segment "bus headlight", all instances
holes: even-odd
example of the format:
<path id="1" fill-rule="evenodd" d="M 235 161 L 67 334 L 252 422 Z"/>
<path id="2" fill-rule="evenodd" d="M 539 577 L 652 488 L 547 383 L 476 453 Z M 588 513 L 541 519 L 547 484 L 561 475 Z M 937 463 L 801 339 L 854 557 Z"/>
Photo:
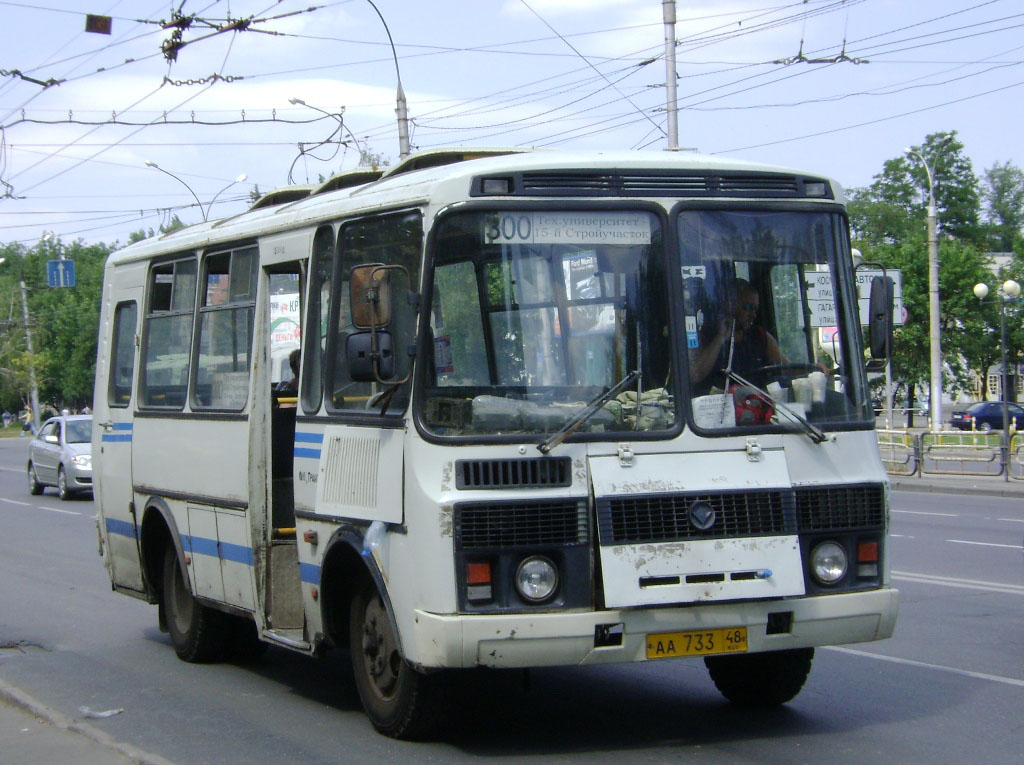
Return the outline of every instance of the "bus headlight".
<path id="1" fill-rule="evenodd" d="M 833 585 L 844 578 L 848 569 L 848 559 L 845 549 L 838 543 L 831 541 L 821 543 L 814 547 L 811 553 L 811 571 L 815 579 L 822 585 Z"/>
<path id="2" fill-rule="evenodd" d="M 558 587 L 558 572 L 554 563 L 545 556 L 532 556 L 523 560 L 518 566 L 515 577 L 516 588 L 520 596 L 530 602 L 539 603 L 547 600 L 552 597 Z"/>

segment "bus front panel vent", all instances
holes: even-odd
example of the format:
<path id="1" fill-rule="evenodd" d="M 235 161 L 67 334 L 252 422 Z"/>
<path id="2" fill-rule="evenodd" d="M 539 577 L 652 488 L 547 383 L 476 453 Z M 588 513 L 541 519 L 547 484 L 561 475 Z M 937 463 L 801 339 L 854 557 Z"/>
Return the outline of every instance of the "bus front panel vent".
<path id="1" fill-rule="evenodd" d="M 471 460 L 457 460 L 455 464 L 456 468 L 456 487 L 461 490 L 474 489 L 503 489 L 569 487 L 572 483 L 571 459 L 567 457 L 554 458 Z"/>

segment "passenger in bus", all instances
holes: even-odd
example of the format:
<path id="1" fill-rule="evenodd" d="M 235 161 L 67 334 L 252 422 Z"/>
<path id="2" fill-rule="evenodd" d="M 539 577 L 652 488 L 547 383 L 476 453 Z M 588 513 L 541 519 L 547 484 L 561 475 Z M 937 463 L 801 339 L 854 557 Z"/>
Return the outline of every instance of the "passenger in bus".
<path id="1" fill-rule="evenodd" d="M 300 349 L 296 348 L 289 355 L 288 360 L 292 375 L 290 379 L 279 382 L 274 390 L 284 397 L 297 395 L 298 387 L 299 370 L 301 355 Z"/>
<path id="2" fill-rule="evenodd" d="M 729 301 L 718 322 L 714 325 L 690 360 L 690 381 L 696 384 L 718 382 L 709 379 L 713 373 L 729 368 L 740 376 L 750 379 L 756 370 L 768 366 L 788 363 L 775 338 L 762 326 L 755 323 L 760 306 L 760 298 L 755 286 L 744 280 L 736 280 L 733 298 Z M 724 388 L 729 382 L 723 378 L 721 384 Z"/>

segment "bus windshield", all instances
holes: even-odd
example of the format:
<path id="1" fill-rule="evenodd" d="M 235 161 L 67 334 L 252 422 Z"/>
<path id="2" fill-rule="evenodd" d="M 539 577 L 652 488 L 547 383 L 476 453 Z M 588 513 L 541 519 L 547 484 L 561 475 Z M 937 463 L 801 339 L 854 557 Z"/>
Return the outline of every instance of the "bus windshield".
<path id="1" fill-rule="evenodd" d="M 690 402 L 695 426 L 713 430 L 775 425 L 798 426 L 804 421 L 839 424 L 867 420 L 863 360 L 850 352 L 857 347 L 853 333 L 860 331 L 858 306 L 844 259 L 850 257 L 842 217 L 830 212 L 752 210 L 690 209 L 679 214 L 678 226 L 686 343 L 689 359 Z"/>
<path id="2" fill-rule="evenodd" d="M 660 226 L 654 214 L 635 210 L 500 211 L 452 214 L 440 223 L 434 245 L 427 363 L 420 415 L 425 427 L 436 435 L 540 434 L 556 430 L 591 402 L 635 372 L 635 376 L 576 429 L 577 433 L 666 430 L 675 424 L 675 408 L 667 389 L 669 358 L 667 278 Z"/>

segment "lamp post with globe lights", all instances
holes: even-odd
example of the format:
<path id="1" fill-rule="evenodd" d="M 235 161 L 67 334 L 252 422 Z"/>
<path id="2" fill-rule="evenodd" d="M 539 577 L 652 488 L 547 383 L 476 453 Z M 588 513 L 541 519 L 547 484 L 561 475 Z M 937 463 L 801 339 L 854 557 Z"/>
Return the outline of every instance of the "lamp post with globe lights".
<path id="1" fill-rule="evenodd" d="M 1016 301 L 1021 292 L 1021 284 L 1011 279 L 1002 283 L 1000 291 L 1001 295 L 997 298 L 1000 305 L 1001 378 L 1001 390 L 1000 395 L 1002 415 L 1001 456 L 1004 480 L 1009 481 L 1009 443 L 1010 439 L 1009 426 L 1009 374 L 1007 358 L 1006 307 L 1007 302 Z M 973 289 L 974 295 L 984 303 L 990 291 L 988 286 L 984 283 L 977 283 Z"/>
<path id="2" fill-rule="evenodd" d="M 940 313 L 936 207 L 934 188 L 934 163 L 939 153 L 953 138 L 953 134 L 947 134 L 936 143 L 931 165 L 921 153 L 910 148 L 904 149 L 905 155 L 918 158 L 926 172 L 929 192 L 927 213 L 929 295 L 930 378 L 930 391 L 929 417 L 932 433 L 941 430 L 942 420 L 942 358 L 940 336 Z"/>

